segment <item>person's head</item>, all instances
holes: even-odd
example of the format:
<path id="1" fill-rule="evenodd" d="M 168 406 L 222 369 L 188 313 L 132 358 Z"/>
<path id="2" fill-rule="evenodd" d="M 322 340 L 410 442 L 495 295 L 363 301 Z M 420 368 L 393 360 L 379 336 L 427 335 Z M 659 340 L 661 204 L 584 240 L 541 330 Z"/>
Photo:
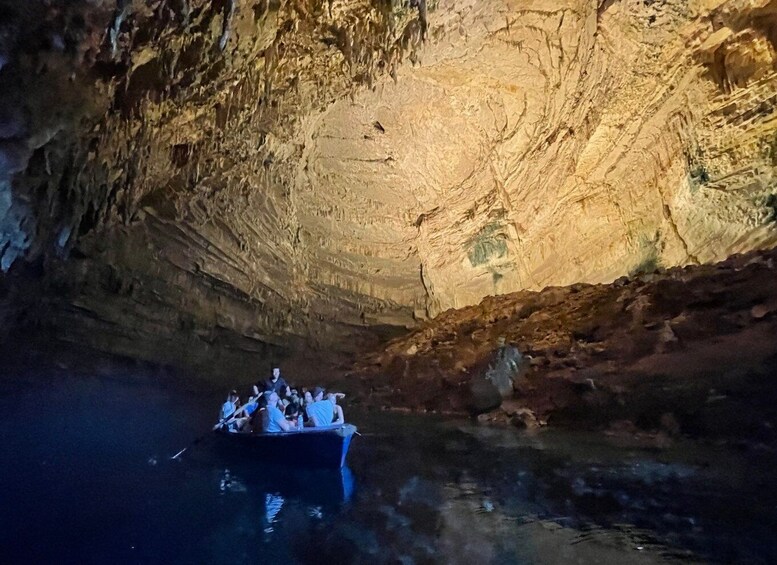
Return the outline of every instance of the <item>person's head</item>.
<path id="1" fill-rule="evenodd" d="M 236 390 L 231 390 L 228 396 L 228 401 L 232 402 L 236 402 L 239 398 L 238 394 L 237 394 Z"/>
<path id="2" fill-rule="evenodd" d="M 312 396 L 314 401 L 319 401 L 323 399 L 326 390 L 321 387 L 315 387 L 314 391 Z"/>
<path id="3" fill-rule="evenodd" d="M 299 412 L 299 408 L 296 404 L 292 403 L 290 403 L 290 404 L 286 406 L 285 412 L 285 416 L 290 419 L 296 418 L 298 416 Z"/>
<path id="4" fill-rule="evenodd" d="M 304 393 L 304 403 L 309 404 L 313 402 L 313 397 L 310 391 L 307 389 Z"/>
<path id="5" fill-rule="evenodd" d="M 325 396 L 325 398 L 335 404 L 337 403 L 337 396 L 333 393 L 327 393 Z"/>
<path id="6" fill-rule="evenodd" d="M 272 369 L 272 373 L 271 380 L 274 382 L 278 380 L 280 376 L 280 368 L 276 366 L 275 365 Z"/>

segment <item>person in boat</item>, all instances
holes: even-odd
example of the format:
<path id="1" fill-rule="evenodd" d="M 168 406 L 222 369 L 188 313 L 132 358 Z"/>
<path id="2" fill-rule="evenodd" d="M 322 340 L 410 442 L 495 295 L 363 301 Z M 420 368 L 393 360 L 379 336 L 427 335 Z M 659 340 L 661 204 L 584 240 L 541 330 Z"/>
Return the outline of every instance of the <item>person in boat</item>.
<path id="1" fill-rule="evenodd" d="M 274 391 L 270 391 L 265 394 L 268 402 L 266 408 L 262 413 L 262 430 L 266 433 L 272 433 L 293 431 L 297 429 L 296 423 L 291 422 L 286 419 L 283 413 L 278 407 L 279 399 L 278 394 Z"/>
<path id="2" fill-rule="evenodd" d="M 232 417 L 238 407 L 239 397 L 236 391 L 232 390 L 228 395 L 226 402 L 222 405 L 219 420 L 224 421 Z"/>
<path id="3" fill-rule="evenodd" d="M 344 413 L 342 407 L 337 404 L 338 398 L 344 398 L 346 394 L 342 393 L 328 393 L 327 398 L 333 405 L 334 409 L 333 420 L 332 424 L 345 424 Z"/>
<path id="4" fill-rule="evenodd" d="M 237 409 L 230 418 L 232 429 L 235 429 L 239 431 L 249 431 L 252 418 L 259 407 L 259 399 L 264 395 L 262 394 L 258 395 L 260 396 L 250 397 L 248 402 L 247 402 Z"/>
<path id="5" fill-rule="evenodd" d="M 295 403 L 291 403 L 286 406 L 284 413 L 285 418 L 290 421 L 299 423 L 299 418 L 301 415 L 301 411 L 299 405 Z"/>
<path id="6" fill-rule="evenodd" d="M 285 397 L 288 392 L 289 388 L 287 383 L 281 375 L 280 368 L 277 366 L 273 366 L 271 376 L 263 382 L 258 383 L 254 387 L 255 394 L 259 394 L 259 390 L 271 390 L 275 392 L 279 395 L 279 399 Z"/>
<path id="7" fill-rule="evenodd" d="M 328 426 L 328 425 L 344 423 L 344 415 L 341 407 L 336 403 L 337 397 L 344 397 L 343 393 L 334 393 L 326 394 L 326 391 L 320 387 L 316 387 L 312 393 L 313 402 L 305 407 L 311 425 L 315 427 Z"/>
<path id="8" fill-rule="evenodd" d="M 243 423 L 237 419 L 238 411 L 242 408 L 240 404 L 239 397 L 236 390 L 232 390 L 229 394 L 226 401 L 221 408 L 219 418 L 219 425 L 230 431 L 239 431 L 240 427 Z"/>
<path id="9" fill-rule="evenodd" d="M 291 404 L 295 404 L 299 407 L 303 406 L 302 405 L 302 399 L 299 394 L 298 390 L 295 388 L 291 388 L 288 395 L 288 399 Z"/>
<path id="10" fill-rule="evenodd" d="M 298 391 L 295 389 L 291 389 L 285 403 L 287 408 L 292 405 L 296 407 L 298 410 L 302 410 L 302 399 L 299 395 Z"/>
<path id="11" fill-rule="evenodd" d="M 283 412 L 285 408 L 285 406 L 282 402 L 279 395 L 274 390 L 270 389 L 266 389 L 263 394 L 263 397 L 265 401 L 265 406 L 271 405 L 276 407 Z M 273 393 L 276 395 L 273 397 Z"/>

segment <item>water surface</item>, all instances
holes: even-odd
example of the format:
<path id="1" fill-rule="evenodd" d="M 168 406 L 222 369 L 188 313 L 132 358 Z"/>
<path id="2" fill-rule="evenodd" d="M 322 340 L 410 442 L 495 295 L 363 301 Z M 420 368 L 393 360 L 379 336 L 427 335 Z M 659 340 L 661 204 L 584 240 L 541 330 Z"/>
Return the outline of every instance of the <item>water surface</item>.
<path id="1" fill-rule="evenodd" d="M 222 391 L 138 376 L 127 370 L 99 376 L 74 375 L 63 369 L 46 374 L 5 375 L 0 386 L 0 451 L 4 468 L 0 477 L 0 555 L 9 563 L 438 563 L 552 563 L 777 562 L 776 460 L 770 448 L 735 450 L 686 442 L 661 451 L 617 447 L 600 435 L 552 431 L 531 435 L 430 418 L 346 413 L 364 435 L 354 440 L 344 473 L 269 467 L 225 451 L 209 436 L 174 462 L 169 457 L 208 430 L 220 405 Z"/>

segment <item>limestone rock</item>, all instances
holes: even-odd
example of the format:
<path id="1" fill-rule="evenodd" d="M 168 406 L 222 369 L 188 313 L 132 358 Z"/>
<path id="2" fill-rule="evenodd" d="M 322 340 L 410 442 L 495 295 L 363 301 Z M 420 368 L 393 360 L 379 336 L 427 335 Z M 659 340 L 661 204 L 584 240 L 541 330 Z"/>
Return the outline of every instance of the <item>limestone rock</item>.
<path id="1" fill-rule="evenodd" d="M 542 423 L 530 409 L 526 408 L 523 408 L 516 411 L 511 420 L 514 426 L 530 429 L 535 429 L 543 425 Z"/>
<path id="2" fill-rule="evenodd" d="M 777 311 L 777 303 L 769 303 L 765 304 L 759 304 L 752 307 L 751 312 L 751 316 L 755 319 L 761 319 L 773 312 Z"/>
<path id="3" fill-rule="evenodd" d="M 492 383 L 498 391 L 502 398 L 508 398 L 512 396 L 513 392 L 514 384 L 518 379 L 521 374 L 525 373 L 526 367 L 526 361 L 524 357 L 516 347 L 512 345 L 505 345 L 504 338 L 501 338 L 501 345 L 494 354 L 493 358 L 488 368 L 485 373 L 484 378 Z"/>
<path id="4" fill-rule="evenodd" d="M 582 282 L 595 283 L 655 272 L 657 268 L 710 262 L 777 242 L 775 223 L 775 0 L 604 2 L 596 0 L 442 0 L 432 3 L 375 0 L 264 2 L 0 0 L 0 271 L 44 264 L 35 292 L 15 294 L 26 314 L 3 320 L 45 326 L 54 334 L 123 353 L 182 360 L 205 343 L 227 353 L 313 345 L 324 348 L 359 350 L 448 310 L 479 303 L 484 297 Z"/>
<path id="5" fill-rule="evenodd" d="M 678 342 L 678 339 L 672 328 L 671 324 L 667 319 L 663 324 L 659 333 L 659 337 L 660 343 L 665 344 L 674 343 Z"/>
<path id="6" fill-rule="evenodd" d="M 475 378 L 470 385 L 470 398 L 469 405 L 472 412 L 478 414 L 492 410 L 498 407 L 502 404 L 502 397 L 498 389 L 488 380 L 481 378 Z"/>
<path id="7" fill-rule="evenodd" d="M 501 410 L 510 417 L 512 424 L 518 427 L 529 429 L 535 429 L 546 424 L 545 422 L 537 418 L 536 414 L 530 409 L 521 404 L 521 402 L 514 400 L 505 400 L 501 406 Z"/>
<path id="8" fill-rule="evenodd" d="M 376 355 L 385 367 L 392 359 L 403 360 L 410 343 L 417 347 L 412 369 L 396 375 L 408 399 L 422 399 L 423 407 L 440 411 L 470 407 L 470 386 L 479 393 L 480 403 L 475 410 L 496 410 L 513 420 L 522 408 L 533 412 L 537 420 L 556 425 L 605 429 L 614 421 L 629 420 L 632 426 L 653 437 L 658 429 L 666 437 L 686 434 L 743 432 L 759 419 L 773 421 L 774 403 L 769 379 L 777 353 L 777 317 L 765 313 L 776 300 L 777 288 L 769 262 L 777 257 L 777 250 L 733 256 L 719 264 L 667 269 L 650 283 L 630 283 L 624 286 L 590 285 L 522 292 L 484 299 L 479 305 L 445 312 L 406 336 L 395 338 Z M 502 399 L 496 386 L 484 376 L 494 357 L 494 343 L 502 336 L 506 343 L 516 343 L 536 361 L 525 363 L 530 371 L 522 380 L 513 398 Z M 448 358 L 455 371 L 445 371 L 447 381 L 442 382 L 438 373 Z M 371 374 L 371 355 L 358 370 Z M 466 348 L 468 363 L 456 358 L 457 352 Z M 759 416 L 740 416 L 750 408 Z M 725 391 L 721 396 L 710 389 Z"/>

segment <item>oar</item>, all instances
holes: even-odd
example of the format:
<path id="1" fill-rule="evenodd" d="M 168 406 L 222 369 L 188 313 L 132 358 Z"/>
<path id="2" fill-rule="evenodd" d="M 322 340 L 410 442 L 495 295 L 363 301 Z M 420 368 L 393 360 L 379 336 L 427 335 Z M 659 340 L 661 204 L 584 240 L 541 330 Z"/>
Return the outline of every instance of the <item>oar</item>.
<path id="1" fill-rule="evenodd" d="M 173 456 L 172 455 L 171 460 L 175 460 L 187 450 L 202 441 L 210 432 L 204 434 L 196 439 Z"/>
<path id="2" fill-rule="evenodd" d="M 214 426 L 211 431 L 206 432 L 197 438 L 173 456 L 172 455 L 171 460 L 175 460 L 186 451 L 190 448 L 198 444 L 210 434 L 211 432 L 216 430 L 224 425 L 231 423 L 235 418 L 234 416 L 230 416 L 230 417 L 223 419 Z"/>
<path id="3" fill-rule="evenodd" d="M 221 421 L 212 430 L 205 433 L 198 437 L 185 447 L 173 456 L 172 455 L 171 460 L 174 460 L 181 456 L 184 452 L 198 444 L 206 438 L 211 432 L 215 430 L 226 422 L 226 420 Z"/>
<path id="4" fill-rule="evenodd" d="M 171 460 L 176 459 L 188 449 L 198 444 L 210 434 L 210 432 L 206 432 L 200 436 L 173 456 L 172 455 Z M 221 427 L 230 423 L 236 419 L 238 414 L 242 410 L 238 409 L 234 413 L 223 419 L 213 426 L 211 431 L 215 431 Z M 246 405 L 257 400 L 259 397 L 251 397 Z M 261 392 L 259 396 L 263 395 Z M 244 404 L 241 408 L 245 407 Z"/>

